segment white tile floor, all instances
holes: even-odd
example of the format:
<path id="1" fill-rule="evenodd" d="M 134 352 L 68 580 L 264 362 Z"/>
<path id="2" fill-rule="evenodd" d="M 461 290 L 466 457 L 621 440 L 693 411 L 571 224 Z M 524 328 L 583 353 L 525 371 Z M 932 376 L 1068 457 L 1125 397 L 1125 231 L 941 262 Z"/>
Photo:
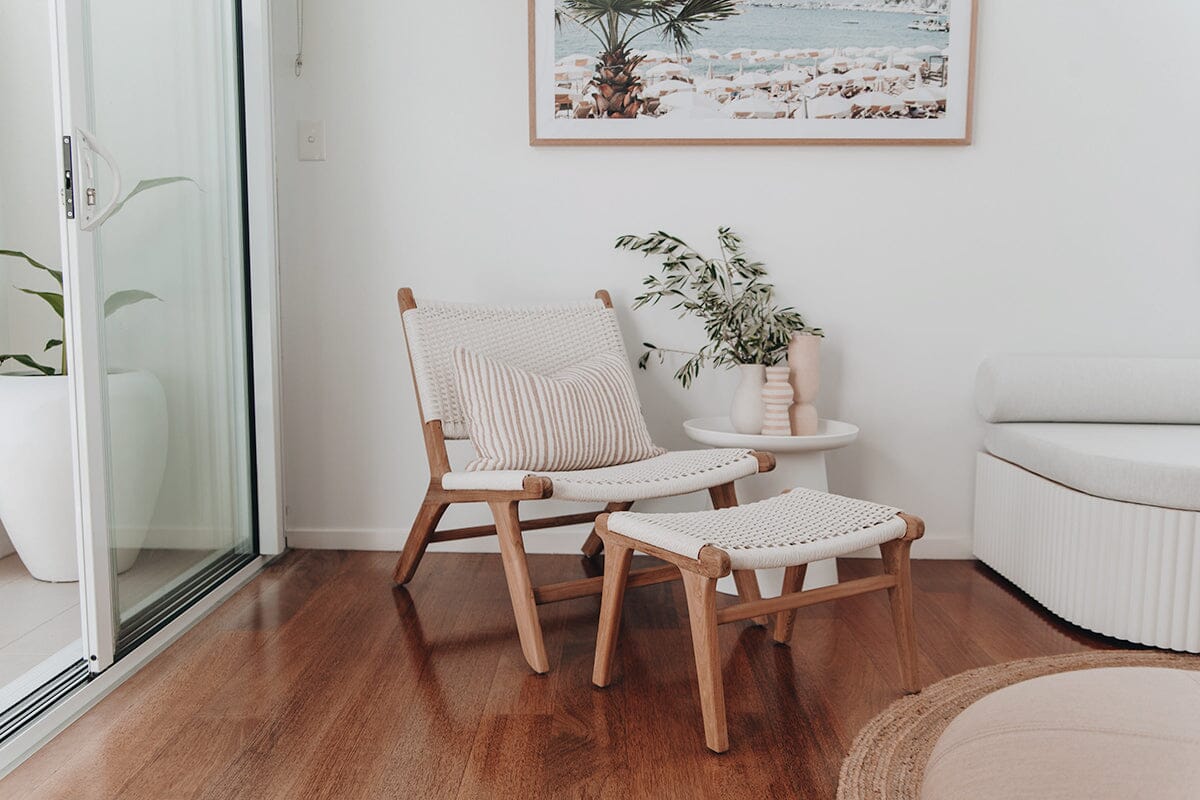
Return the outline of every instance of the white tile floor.
<path id="1" fill-rule="evenodd" d="M 0 559 L 0 699 L 5 695 L 4 687 L 14 687 L 32 671 L 54 659 L 63 666 L 83 656 L 78 583 L 45 583 L 31 577 L 15 554 Z M 120 576 L 119 590 L 122 607 L 127 609 L 136 605 L 207 556 L 208 551 L 166 550 L 143 550 L 132 568 Z"/>

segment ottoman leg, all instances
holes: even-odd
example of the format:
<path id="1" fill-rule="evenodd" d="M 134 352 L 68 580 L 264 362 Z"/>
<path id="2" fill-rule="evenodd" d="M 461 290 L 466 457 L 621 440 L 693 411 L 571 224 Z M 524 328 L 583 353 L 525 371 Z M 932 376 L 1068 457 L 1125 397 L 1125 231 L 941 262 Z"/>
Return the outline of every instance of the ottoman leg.
<path id="1" fill-rule="evenodd" d="M 910 569 L 910 557 L 911 541 L 907 539 L 898 539 L 880 545 L 885 571 L 896 577 L 897 583 L 888 590 L 899 653 L 902 684 L 905 690 L 910 693 L 920 692 L 921 686 L 919 679 Z"/>
<path id="2" fill-rule="evenodd" d="M 706 744 L 710 750 L 720 753 L 728 749 L 727 723 L 717 633 L 716 606 L 716 579 L 703 576 L 681 569 L 688 604 L 690 624 L 696 663 Z"/>
<path id="3" fill-rule="evenodd" d="M 778 643 L 786 644 L 791 640 L 796 610 L 788 609 L 775 614 L 773 639 Z M 807 564 L 786 567 L 784 575 L 781 594 L 789 594 L 801 591 L 803 586 Z"/>
<path id="4" fill-rule="evenodd" d="M 605 559 L 601 605 L 592 681 L 596 687 L 605 687 L 610 684 L 623 602 L 623 598 L 633 553 L 631 548 L 616 543 L 607 543 L 605 547 Z"/>

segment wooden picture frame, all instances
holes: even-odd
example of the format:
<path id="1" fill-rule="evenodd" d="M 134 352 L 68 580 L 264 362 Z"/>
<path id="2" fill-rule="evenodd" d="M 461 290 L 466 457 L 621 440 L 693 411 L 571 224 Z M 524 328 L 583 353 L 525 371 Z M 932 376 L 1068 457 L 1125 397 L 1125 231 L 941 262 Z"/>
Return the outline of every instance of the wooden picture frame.
<path id="1" fill-rule="evenodd" d="M 744 6 L 745 13 L 842 15 L 848 33 L 842 34 L 825 18 L 820 41 L 851 41 L 859 29 L 864 39 L 878 42 L 881 36 L 894 36 L 898 23 L 935 26 L 940 19 L 950 30 L 921 30 L 899 36 L 905 42 L 917 41 L 917 33 L 930 33 L 933 44 L 905 47 L 922 53 L 906 53 L 899 45 L 810 47 L 821 56 L 797 57 L 803 34 L 795 33 L 795 47 L 777 51 L 735 48 L 705 65 L 691 53 L 702 50 L 717 56 L 716 48 L 704 47 L 706 32 L 685 53 L 650 51 L 656 64 L 648 68 L 649 59 L 638 64 L 640 90 L 636 95 L 636 118 L 612 119 L 596 107 L 603 103 L 594 68 L 585 59 L 597 60 L 584 46 L 575 51 L 580 59 L 559 64 L 569 20 L 559 29 L 554 25 L 555 8 L 562 0 L 528 0 L 530 144 L 534 146 L 635 145 L 968 145 L 972 142 L 978 0 L 949 0 L 949 9 L 941 17 L 876 10 L 847 11 L 809 7 L 805 0 L 783 7 L 762 2 Z M 664 77 L 645 74 L 657 67 L 660 73 L 680 72 L 677 80 L 694 88 L 653 89 Z M 880 104 L 867 107 L 868 91 L 877 85 L 897 100 L 878 99 Z M 698 110 L 663 112 L 663 97 L 679 95 L 680 101 L 665 101 L 684 110 L 694 104 Z M 737 70 L 738 89 L 712 89 Z M 636 42 L 645 47 L 663 46 L 650 36 Z M 730 59 L 739 50 L 766 57 Z M 597 40 L 577 35 L 570 43 L 590 42 L 599 48 Z M 708 22 L 709 31 L 736 19 Z M 807 81 L 778 83 L 784 77 L 803 78 L 807 72 Z M 791 41 L 786 33 L 774 35 L 773 43 Z M 728 104 L 737 100 L 748 101 L 737 112 Z M 931 52 L 948 36 L 948 44 L 936 55 Z M 714 44 L 731 41 L 727 35 L 712 38 Z M 912 78 L 897 77 L 897 68 L 912 73 Z M 877 70 L 856 65 L 880 61 Z M 838 88 L 842 76 L 849 78 Z"/>

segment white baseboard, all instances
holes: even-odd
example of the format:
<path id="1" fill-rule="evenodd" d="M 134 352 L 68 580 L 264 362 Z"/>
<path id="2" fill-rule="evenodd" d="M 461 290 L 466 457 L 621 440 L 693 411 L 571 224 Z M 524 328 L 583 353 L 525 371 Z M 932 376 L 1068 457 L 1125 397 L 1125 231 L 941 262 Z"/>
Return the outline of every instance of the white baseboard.
<path id="1" fill-rule="evenodd" d="M 296 549 L 322 549 L 399 552 L 409 531 L 396 529 L 361 529 L 343 530 L 321 529 L 293 529 L 286 532 L 287 546 Z M 578 554 L 589 527 L 580 525 L 561 529 L 529 532 L 525 538 L 526 551 L 530 553 L 553 554 Z M 973 559 L 970 539 L 966 537 L 926 537 L 913 543 L 912 558 L 930 560 Z M 479 538 L 430 545 L 430 552 L 498 553 L 498 542 L 493 535 Z M 851 557 L 879 557 L 878 548 L 858 552 Z"/>

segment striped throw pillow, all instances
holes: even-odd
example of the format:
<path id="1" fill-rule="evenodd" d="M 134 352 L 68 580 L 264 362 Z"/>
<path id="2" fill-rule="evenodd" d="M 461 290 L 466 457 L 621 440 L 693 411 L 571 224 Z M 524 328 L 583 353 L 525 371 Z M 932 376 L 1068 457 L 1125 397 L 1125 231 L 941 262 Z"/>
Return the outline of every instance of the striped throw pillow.
<path id="1" fill-rule="evenodd" d="M 641 413 L 631 372 L 625 359 L 614 354 L 601 354 L 549 376 L 532 373 L 462 348 L 453 349 L 456 381 L 470 436 L 478 455 L 466 470 L 507 470 L 555 471 L 597 468 L 646 459 L 665 452 L 653 444 Z"/>

